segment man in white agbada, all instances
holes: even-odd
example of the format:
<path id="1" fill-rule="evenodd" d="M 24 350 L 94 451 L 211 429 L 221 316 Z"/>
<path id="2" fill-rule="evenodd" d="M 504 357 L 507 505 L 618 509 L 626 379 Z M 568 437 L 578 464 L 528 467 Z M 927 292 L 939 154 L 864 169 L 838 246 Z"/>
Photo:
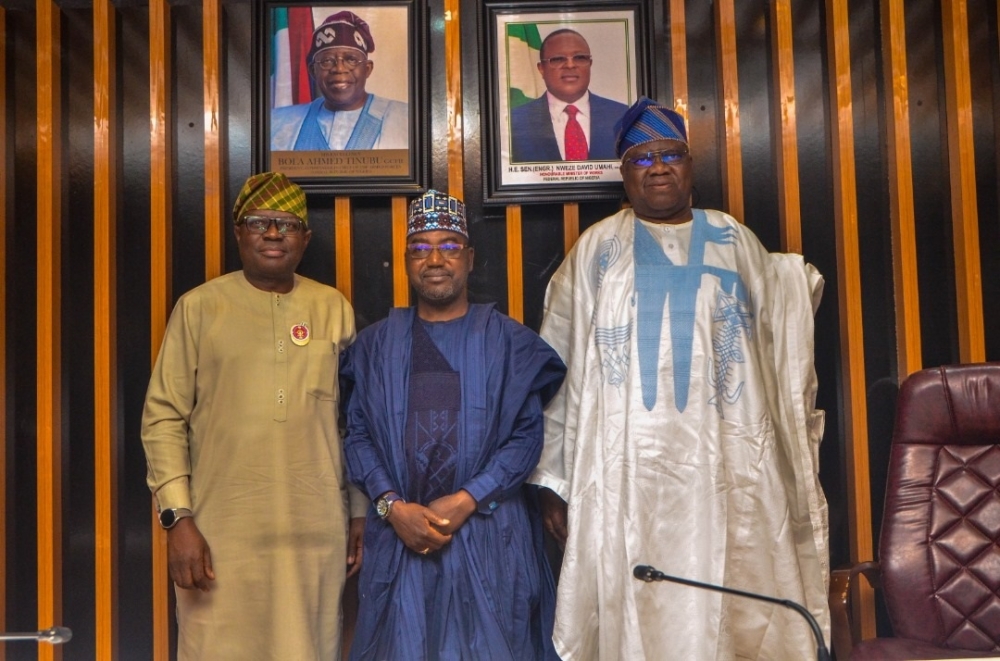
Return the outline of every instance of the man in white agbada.
<path id="1" fill-rule="evenodd" d="M 644 97 L 620 121 L 616 146 L 625 188 L 632 206 L 588 229 L 548 284 L 541 334 L 565 360 L 569 371 L 561 390 L 546 411 L 546 447 L 531 481 L 548 488 L 541 490 L 545 525 L 565 547 L 557 598 L 554 644 L 564 660 L 591 659 L 815 659 L 817 647 L 808 624 L 799 614 L 780 606 L 666 582 L 645 583 L 632 578 L 635 565 L 651 565 L 663 573 L 795 601 L 807 607 L 827 633 L 828 533 L 826 503 L 818 479 L 818 449 L 825 417 L 815 406 L 816 383 L 813 361 L 813 315 L 822 290 L 822 276 L 798 255 L 768 253 L 751 231 L 723 212 L 690 208 L 692 166 L 682 117 Z"/>

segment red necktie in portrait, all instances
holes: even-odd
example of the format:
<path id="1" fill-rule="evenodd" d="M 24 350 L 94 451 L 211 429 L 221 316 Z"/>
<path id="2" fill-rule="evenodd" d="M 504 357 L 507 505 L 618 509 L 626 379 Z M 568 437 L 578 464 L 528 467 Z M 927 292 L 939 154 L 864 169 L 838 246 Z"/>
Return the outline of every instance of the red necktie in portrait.
<path id="1" fill-rule="evenodd" d="M 571 161 L 588 160 L 588 145 L 582 128 L 576 117 L 580 110 L 573 105 L 568 105 L 565 109 L 569 116 L 565 130 L 565 160 Z"/>

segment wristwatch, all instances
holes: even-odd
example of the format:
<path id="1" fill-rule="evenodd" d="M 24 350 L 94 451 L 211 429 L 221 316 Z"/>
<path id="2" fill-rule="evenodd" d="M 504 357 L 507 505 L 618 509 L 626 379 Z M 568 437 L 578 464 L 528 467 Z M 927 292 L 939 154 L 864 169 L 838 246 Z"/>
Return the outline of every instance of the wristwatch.
<path id="1" fill-rule="evenodd" d="M 386 520 L 390 514 L 394 503 L 403 499 L 394 492 L 390 491 L 385 494 L 375 501 L 375 505 L 376 511 L 381 519 Z"/>
<path id="2" fill-rule="evenodd" d="M 163 509 L 159 514 L 159 519 L 161 526 L 165 529 L 170 529 L 182 518 L 192 517 L 193 513 L 190 509 L 184 508 Z"/>

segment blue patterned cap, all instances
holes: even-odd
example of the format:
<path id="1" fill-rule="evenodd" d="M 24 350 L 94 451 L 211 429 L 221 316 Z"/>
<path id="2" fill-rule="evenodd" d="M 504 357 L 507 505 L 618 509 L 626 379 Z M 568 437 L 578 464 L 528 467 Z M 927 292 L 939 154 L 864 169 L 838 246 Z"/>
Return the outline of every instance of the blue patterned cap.
<path id="1" fill-rule="evenodd" d="M 629 108 L 615 125 L 616 139 L 616 155 L 621 159 L 626 152 L 634 146 L 664 139 L 676 140 L 687 144 L 686 126 L 683 117 L 672 109 L 662 105 L 646 97 L 642 97 Z"/>
<path id="2" fill-rule="evenodd" d="M 443 230 L 456 232 L 468 238 L 465 204 L 454 197 L 438 191 L 430 189 L 420 197 L 412 201 L 410 205 L 408 220 L 407 236 L 426 231 Z"/>

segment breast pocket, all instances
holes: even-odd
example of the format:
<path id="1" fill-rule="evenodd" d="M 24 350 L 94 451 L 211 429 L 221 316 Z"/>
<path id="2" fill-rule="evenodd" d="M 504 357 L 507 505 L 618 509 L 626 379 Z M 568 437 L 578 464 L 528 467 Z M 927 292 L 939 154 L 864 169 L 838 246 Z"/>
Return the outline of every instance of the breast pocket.
<path id="1" fill-rule="evenodd" d="M 336 345 L 331 342 L 323 342 L 313 341 L 307 346 L 306 393 L 320 400 L 329 401 L 336 400 L 338 392 L 338 381 Z"/>

